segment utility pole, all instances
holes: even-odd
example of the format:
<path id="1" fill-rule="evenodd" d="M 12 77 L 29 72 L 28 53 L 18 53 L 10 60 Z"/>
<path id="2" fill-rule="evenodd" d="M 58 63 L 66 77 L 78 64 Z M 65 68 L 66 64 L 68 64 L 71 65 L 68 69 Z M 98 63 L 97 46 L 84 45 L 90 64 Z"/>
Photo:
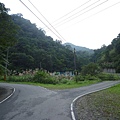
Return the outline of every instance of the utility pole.
<path id="1" fill-rule="evenodd" d="M 74 47 L 74 74 L 75 76 L 79 74 L 78 73 L 76 70 L 76 51 Z M 77 78 L 76 80 L 76 84 L 78 82 Z"/>
<path id="2" fill-rule="evenodd" d="M 73 51 L 74 55 L 74 71 L 76 71 L 76 51 L 74 47 L 74 53 Z"/>
<path id="3" fill-rule="evenodd" d="M 52 56 L 50 54 L 50 64 L 51 68 L 50 69 L 52 74 L 52 72 L 53 63 L 52 60 Z"/>
<path id="4" fill-rule="evenodd" d="M 42 64 L 41 66 L 42 63 L 40 61 L 40 71 L 42 68 Z"/>
<path id="5" fill-rule="evenodd" d="M 7 74 L 8 61 L 9 47 L 7 50 L 6 60 L 5 71 L 4 80 L 6 80 Z"/>

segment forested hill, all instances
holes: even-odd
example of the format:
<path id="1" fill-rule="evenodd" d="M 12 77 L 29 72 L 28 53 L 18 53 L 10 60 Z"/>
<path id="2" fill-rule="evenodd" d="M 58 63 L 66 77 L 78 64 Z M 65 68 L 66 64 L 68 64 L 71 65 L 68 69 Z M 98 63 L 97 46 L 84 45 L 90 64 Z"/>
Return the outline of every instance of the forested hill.
<path id="1" fill-rule="evenodd" d="M 16 15 L 12 15 L 12 19 L 14 22 L 14 23 L 18 25 L 20 29 L 17 35 L 17 40 L 18 40 L 17 44 L 9 49 L 9 60 L 10 66 L 9 64 L 9 69 L 16 70 L 30 69 L 41 68 L 45 69 L 49 71 L 57 71 L 74 70 L 74 56 L 73 51 L 68 49 L 67 47 L 63 46 L 59 40 L 53 41 L 53 38 L 45 35 L 45 31 L 41 29 L 38 29 L 35 24 L 33 24 L 28 20 L 23 18 L 21 14 L 14 14 Z M 85 60 L 79 57 L 76 58 L 77 69 L 79 69 L 80 70 L 82 65 L 86 64 L 90 61 L 89 60 Z M 87 59 L 89 59 L 88 57 Z"/>
<path id="2" fill-rule="evenodd" d="M 79 46 L 73 45 L 75 44 L 70 43 L 66 42 L 68 43 L 64 43 L 63 45 L 69 47 L 73 50 L 75 48 L 76 51 L 85 51 L 89 53 L 89 54 L 93 54 L 95 52 L 93 50 L 85 47 Z"/>
<path id="3" fill-rule="evenodd" d="M 92 61 L 99 63 L 102 68 L 106 68 L 109 69 L 107 68 L 111 69 L 115 69 L 117 73 L 120 73 L 120 34 L 118 34 L 118 36 L 112 40 L 111 44 L 107 46 L 103 45 L 100 49 L 94 50 L 94 55 L 92 57 Z"/>
<path id="4" fill-rule="evenodd" d="M 17 24 L 19 27 L 19 31 L 17 35 L 17 38 L 18 42 L 12 47 L 10 47 L 9 52 L 9 63 L 8 69 L 17 70 L 30 69 L 41 68 L 45 69 L 49 71 L 61 71 L 74 70 L 74 54 L 72 49 L 69 48 L 71 47 L 67 45 L 65 46 L 63 45 L 60 40 L 58 40 L 54 41 L 52 37 L 46 35 L 44 30 L 42 29 L 38 29 L 35 24 L 33 24 L 28 20 L 23 18 L 21 14 L 15 14 L 17 15 L 12 15 L 12 19 L 16 25 Z M 91 62 L 95 62 L 99 64 L 102 68 L 115 68 L 117 72 L 120 72 L 120 33 L 111 43 L 111 44 L 107 46 L 103 45 L 100 49 L 94 50 L 94 54 L 89 54 L 88 51 L 76 51 L 76 62 L 77 70 L 81 70 L 81 67 Z"/>
<path id="5" fill-rule="evenodd" d="M 112 68 L 116 70 L 116 72 L 120 72 L 120 34 L 114 39 L 113 40 L 110 45 L 106 46 L 105 45 L 100 48 L 101 49 L 94 50 L 94 54 L 88 54 L 88 52 L 84 51 L 79 51 L 73 52 L 70 45 L 68 45 L 64 46 L 61 42 L 62 41 L 58 40 L 54 41 L 52 37 L 46 35 L 44 30 L 40 28 L 37 28 L 35 24 L 33 24 L 28 20 L 23 18 L 21 14 L 9 15 L 8 13 L 9 9 L 5 8 L 4 4 L 0 3 L 0 13 L 1 11 L 0 18 L 1 22 L 0 23 L 0 68 L 0 74 L 7 73 L 7 69 L 12 70 L 17 70 L 19 71 L 27 69 L 43 68 L 49 71 L 62 71 L 75 70 L 74 63 L 76 63 L 77 70 L 81 70 L 82 66 L 92 62 L 98 63 L 102 68 L 107 68 L 111 69 Z"/>

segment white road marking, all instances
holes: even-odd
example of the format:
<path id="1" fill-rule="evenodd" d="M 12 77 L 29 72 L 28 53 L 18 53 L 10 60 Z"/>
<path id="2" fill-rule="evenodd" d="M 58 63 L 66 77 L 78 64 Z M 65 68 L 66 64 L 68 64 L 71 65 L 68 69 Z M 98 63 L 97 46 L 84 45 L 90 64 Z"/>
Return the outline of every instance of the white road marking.
<path id="1" fill-rule="evenodd" d="M 72 120 L 76 120 L 74 112 L 73 107 L 74 102 L 81 97 L 82 97 L 89 94 L 94 93 L 99 91 L 104 90 L 113 86 L 117 84 L 117 83 L 113 85 L 112 85 L 108 87 L 107 87 L 97 90 L 89 92 L 86 93 L 77 97 L 72 101 L 71 105 L 70 109 L 71 107 L 71 112 Z"/>
<path id="2" fill-rule="evenodd" d="M 10 95 L 0 102 L 0 104 L 4 102 L 8 99 L 14 94 L 15 90 L 15 88 L 13 88 L 14 90 L 13 91 Z"/>

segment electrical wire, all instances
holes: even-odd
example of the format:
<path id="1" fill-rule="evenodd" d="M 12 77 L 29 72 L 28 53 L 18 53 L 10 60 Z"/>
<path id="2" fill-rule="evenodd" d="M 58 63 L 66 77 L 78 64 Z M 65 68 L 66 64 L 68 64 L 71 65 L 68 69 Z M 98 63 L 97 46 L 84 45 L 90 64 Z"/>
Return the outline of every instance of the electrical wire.
<path id="1" fill-rule="evenodd" d="M 89 16 L 87 17 L 86 18 L 76 23 L 75 24 L 79 23 L 91 17 L 94 16 L 120 3 L 120 2 L 118 2 L 96 13 Z M 76 18 L 94 9 L 97 7 L 109 1 L 107 0 L 88 10 L 78 16 L 74 17 Z M 68 21 L 71 21 L 72 19 Z M 68 14 L 71 13 L 69 12 Z M 65 24 L 66 22 L 64 23 Z M 73 18 L 73 19 L 75 19 Z M 20 0 L 21 1 L 21 0 Z M 77 9 L 77 8 L 76 8 Z M 75 9 L 74 9 L 75 10 Z M 36 15 L 35 15 L 36 16 Z M 38 17 L 37 17 L 38 18 Z M 46 25 L 45 25 L 46 26 Z M 58 37 L 58 36 L 57 37 Z"/>
<path id="2" fill-rule="evenodd" d="M 81 10 L 76 13 L 75 13 L 72 15 L 66 18 L 61 21 L 56 23 L 55 25 L 57 25 L 63 22 L 63 24 L 65 20 L 66 21 L 68 19 L 73 17 L 83 11 L 92 6 L 100 1 L 101 0 L 99 0 L 95 2 Z"/>
<path id="3" fill-rule="evenodd" d="M 59 18 L 52 23 L 54 23 L 67 16 L 75 11 L 85 5 L 91 1 L 92 0 L 90 0 L 84 3 L 78 7 L 74 9 L 68 13 Z"/>
<path id="4" fill-rule="evenodd" d="M 105 3 L 109 1 L 110 0 L 107 0 L 103 2 L 92 8 L 86 11 L 75 17 L 66 21 L 64 21 L 60 24 L 57 24 L 54 26 L 58 27 L 74 19 L 79 17 L 80 16 L 81 16 L 88 12 L 92 10 Z"/>
<path id="5" fill-rule="evenodd" d="M 45 17 L 37 8 L 30 0 L 28 0 L 29 2 L 37 11 L 49 24 L 56 32 L 64 41 L 66 41 L 61 35 L 54 27 Z"/>
<path id="6" fill-rule="evenodd" d="M 79 21 L 74 24 L 73 25 L 77 24 L 92 17 L 100 13 L 105 11 L 106 10 L 111 8 L 117 5 L 118 4 L 120 4 L 120 1 L 116 3 L 111 5 L 112 6 L 106 7 L 108 8 L 103 9 L 96 13 L 89 16 L 85 18 L 80 21 Z M 68 28 L 67 26 L 66 30 Z M 71 27 L 70 25 L 69 27 Z M 64 29 L 65 29 L 65 28 L 64 27 Z"/>
<path id="7" fill-rule="evenodd" d="M 53 24 L 57 25 L 61 23 L 61 22 L 70 18 L 71 17 L 73 16 L 71 16 L 67 18 L 64 18 L 75 11 L 81 7 L 85 5 L 91 1 L 93 0 L 90 0 L 84 3 L 78 7 L 74 9 L 68 13 L 58 19 L 53 22 Z M 100 1 L 101 0 L 97 0 L 99 1 L 95 2 L 91 5 L 87 7 L 76 13 L 75 14 L 76 14 L 88 8 L 94 4 Z M 59 20 L 64 19 L 61 21 Z M 74 14 L 72 15 L 74 16 Z M 43 29 L 45 29 L 44 27 Z"/>
<path id="8" fill-rule="evenodd" d="M 31 13 L 41 22 L 46 26 L 44 27 L 46 27 L 55 35 L 61 40 L 61 38 L 52 30 L 39 18 L 27 5 L 23 2 L 20 0 L 19 0 Z"/>
<path id="9" fill-rule="evenodd" d="M 74 19 L 82 15 L 84 15 L 86 13 L 92 10 L 92 9 L 94 9 L 99 6 L 103 4 L 108 1 L 108 0 L 105 1 L 94 7 L 71 19 L 69 19 L 70 18 L 76 15 L 76 14 L 78 14 L 84 10 L 92 6 L 93 5 L 100 1 L 100 0 L 97 1 L 95 2 L 85 8 L 76 13 L 71 16 L 70 16 L 68 18 L 65 18 L 64 20 L 61 21 L 59 21 L 59 19 L 56 22 L 58 21 L 58 23 L 54 24 L 54 26 L 58 27 L 61 26 L 66 23 L 73 20 Z M 80 8 L 80 6 L 70 12 L 66 14 L 67 15 L 71 13 L 77 9 Z M 88 1 L 87 2 L 81 5 L 81 7 L 91 1 L 91 0 Z M 63 17 L 66 17 L 65 15 Z M 62 17 L 60 19 L 62 19 Z M 67 19 L 68 19 L 68 20 Z M 67 20 L 67 21 L 66 20 Z M 54 22 L 53 23 L 54 23 Z"/>
<path id="10" fill-rule="evenodd" d="M 98 14 L 106 10 L 111 8 L 112 7 L 113 7 L 118 4 L 120 3 L 120 1 L 116 3 L 104 9 L 103 9 L 100 11 L 87 17 L 84 19 L 76 23 L 75 24 L 79 23 L 85 20 Z"/>

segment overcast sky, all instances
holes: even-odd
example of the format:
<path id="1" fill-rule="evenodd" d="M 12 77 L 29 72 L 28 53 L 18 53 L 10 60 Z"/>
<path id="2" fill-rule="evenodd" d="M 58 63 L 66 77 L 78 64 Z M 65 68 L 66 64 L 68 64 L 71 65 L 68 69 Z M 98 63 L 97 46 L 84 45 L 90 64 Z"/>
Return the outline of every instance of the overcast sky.
<path id="1" fill-rule="evenodd" d="M 117 36 L 120 32 L 120 18 L 119 14 L 120 8 L 120 0 L 30 0 L 38 9 L 44 16 L 54 27 L 59 33 L 63 38 L 61 38 L 62 42 L 69 42 L 79 46 L 88 47 L 86 48 L 95 49 L 100 48 L 103 44 L 108 45 L 110 44 L 113 39 L 117 37 Z M 18 0 L 0 0 L 0 2 L 4 3 L 7 8 L 10 8 L 11 12 L 8 13 L 13 14 L 22 13 L 24 18 L 29 19 L 32 23 L 36 23 L 37 27 L 41 27 L 42 28 L 46 31 L 46 35 L 50 35 L 50 36 L 55 39 L 60 39 L 49 30 L 45 26 L 42 22 L 41 22 Z M 42 17 L 33 7 L 29 2 L 28 0 L 21 0 L 48 26 L 52 29 L 52 31 L 56 32 Z M 65 40 L 62 39 L 64 38 Z"/>

